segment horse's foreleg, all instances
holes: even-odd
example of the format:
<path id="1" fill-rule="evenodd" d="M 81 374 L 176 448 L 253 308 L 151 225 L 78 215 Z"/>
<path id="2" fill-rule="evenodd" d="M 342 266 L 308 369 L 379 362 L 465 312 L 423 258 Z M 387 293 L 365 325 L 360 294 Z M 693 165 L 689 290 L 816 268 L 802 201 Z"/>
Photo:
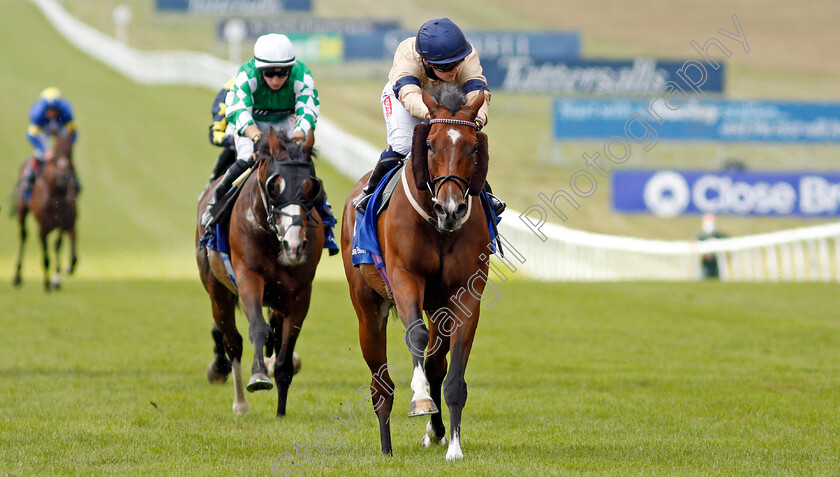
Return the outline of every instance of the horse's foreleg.
<path id="1" fill-rule="evenodd" d="M 61 269 L 60 250 L 62 243 L 63 236 L 64 232 L 59 228 L 57 232 L 57 237 L 54 244 L 54 251 L 55 269 L 51 280 L 50 287 L 54 290 L 58 290 L 61 286 L 61 274 L 60 276 Z"/>
<path id="2" fill-rule="evenodd" d="M 297 299 L 292 301 L 284 320 L 277 311 L 272 311 L 272 322 L 279 324 L 275 332 L 280 334 L 279 346 L 275 346 L 276 359 L 274 363 L 274 376 L 278 389 L 277 417 L 285 416 L 289 388 L 295 373 L 295 369 L 293 355 L 296 342 L 309 307 L 311 292 L 311 288 L 297 295 Z"/>
<path id="3" fill-rule="evenodd" d="M 392 410 L 394 398 L 394 385 L 389 371 L 397 373 L 403 382 L 407 379 L 399 370 L 387 363 L 387 319 L 390 306 L 370 289 L 366 289 L 359 293 L 360 297 L 351 292 L 351 298 L 359 320 L 359 334 L 360 344 L 363 356 L 372 374 L 372 378 L 370 390 L 373 407 L 379 422 L 380 432 L 381 450 L 384 455 L 392 456 L 392 448 L 390 428 L 390 415 Z M 367 287 L 364 283 L 356 286 Z"/>
<path id="4" fill-rule="evenodd" d="M 68 267 L 66 271 L 67 274 L 71 275 L 74 273 L 77 263 L 77 254 L 76 239 L 77 239 L 75 227 L 71 227 L 68 232 L 69 232 L 70 242 L 70 262 Z"/>
<path id="5" fill-rule="evenodd" d="M 209 384 L 218 384 L 226 382 L 231 371 L 231 363 L 226 354 L 224 343 L 224 335 L 218 326 L 214 325 L 211 330 L 211 334 L 214 341 L 214 359 L 210 364 L 206 373 Z"/>
<path id="6" fill-rule="evenodd" d="M 466 368 L 474 337 L 479 315 L 478 302 L 476 301 L 471 318 L 464 322 L 454 330 L 451 339 L 451 361 L 444 385 L 444 397 L 450 412 L 450 441 L 445 460 L 455 460 L 463 458 L 460 442 L 461 434 L 461 422 L 462 412 L 467 399 L 467 385 L 464 378 Z"/>
<path id="7" fill-rule="evenodd" d="M 20 227 L 20 241 L 15 274 L 13 281 L 13 286 L 20 286 L 22 282 L 22 262 L 24 253 L 25 243 L 27 237 L 26 222 L 26 217 L 27 213 L 25 209 L 19 211 L 18 215 L 18 219 Z"/>
<path id="8" fill-rule="evenodd" d="M 47 238 L 47 234 L 42 232 L 41 235 L 42 255 L 43 259 L 44 284 L 46 291 L 51 291 L 51 286 L 49 273 L 50 263 L 48 244 Z"/>
<path id="9" fill-rule="evenodd" d="M 441 326 L 446 326 L 441 323 L 433 323 L 430 332 L 430 343 L 441 343 L 438 347 L 428 353 L 425 362 L 425 370 L 429 383 L 430 395 L 436 406 L 441 410 L 441 394 L 442 384 L 447 371 L 447 362 L 446 355 L 449 351 L 449 337 L 441 333 Z M 428 448 L 434 445 L 446 445 L 447 441 L 445 428 L 442 418 L 442 413 L 431 414 L 430 421 L 427 425 L 426 430 L 421 440 L 421 445 Z"/>
<path id="10" fill-rule="evenodd" d="M 429 393 L 429 383 L 424 370 L 423 364 L 429 342 L 429 332 L 423 320 L 422 309 L 422 299 L 424 292 L 424 284 L 414 276 L 398 269 L 392 279 L 394 294 L 394 298 L 398 313 L 406 328 L 405 341 L 412 355 L 413 376 L 411 382 L 411 387 L 413 395 L 409 410 L 409 417 L 438 413 L 439 411 Z"/>
<path id="11" fill-rule="evenodd" d="M 265 281 L 257 274 L 249 270 L 245 270 L 236 273 L 238 280 L 240 297 L 243 310 L 249 322 L 249 338 L 254 347 L 254 355 L 251 370 L 252 374 L 246 389 L 250 392 L 272 389 L 274 385 L 268 376 L 264 360 L 264 353 L 266 345 L 269 339 L 270 331 L 269 327 L 265 320 L 262 309 L 262 302 Z"/>
<path id="12" fill-rule="evenodd" d="M 213 335 L 216 358 L 211 363 L 207 373 L 208 380 L 212 382 L 219 376 L 226 378 L 223 367 L 226 362 L 228 368 L 228 372 L 232 371 L 234 380 L 234 395 L 233 412 L 238 415 L 247 413 L 249 409 L 244 390 L 241 367 L 241 360 L 243 348 L 243 340 L 235 325 L 235 311 L 236 297 L 217 281 L 213 280 L 209 284 L 208 291 L 211 298 L 212 311 L 214 322 Z M 230 361 L 224 358 L 224 352 L 219 348 L 223 345 Z M 221 368 L 217 363 L 223 363 Z"/>

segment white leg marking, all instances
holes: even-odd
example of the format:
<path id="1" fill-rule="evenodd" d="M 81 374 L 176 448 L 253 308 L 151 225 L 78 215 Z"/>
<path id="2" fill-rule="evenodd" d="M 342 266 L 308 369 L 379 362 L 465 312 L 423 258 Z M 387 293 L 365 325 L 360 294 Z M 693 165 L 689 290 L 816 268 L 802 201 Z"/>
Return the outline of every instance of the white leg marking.
<path id="1" fill-rule="evenodd" d="M 414 370 L 413 377 L 411 383 L 411 387 L 414 392 L 412 401 L 416 401 L 422 399 L 431 399 L 429 393 L 429 384 L 421 364 L 419 364 Z"/>
<path id="2" fill-rule="evenodd" d="M 452 431 L 452 439 L 449 445 L 446 455 L 446 460 L 449 461 L 458 460 L 463 458 L 463 454 L 461 448 L 459 438 L 459 431 Z"/>
<path id="3" fill-rule="evenodd" d="M 245 398 L 243 382 L 242 377 L 241 364 L 239 360 L 233 360 L 232 365 L 232 371 L 234 379 L 234 388 L 235 394 L 233 406 L 233 414 L 240 415 L 246 414 L 249 410 L 249 406 Z"/>
<path id="4" fill-rule="evenodd" d="M 51 286 L 53 289 L 57 289 L 60 287 L 61 283 L 61 277 L 59 272 L 54 272 L 54 273 L 51 280 Z"/>
<path id="5" fill-rule="evenodd" d="M 421 441 L 421 446 L 425 448 L 429 448 L 433 445 L 445 446 L 447 441 L 446 435 L 439 439 L 436 436 L 432 426 L 431 422 L 427 422 L 426 431 Z"/>
<path id="6" fill-rule="evenodd" d="M 264 360 L 267 369 L 267 373 L 269 377 L 273 377 L 274 375 L 274 365 L 276 358 L 276 353 L 274 353 L 269 357 L 265 357 Z"/>

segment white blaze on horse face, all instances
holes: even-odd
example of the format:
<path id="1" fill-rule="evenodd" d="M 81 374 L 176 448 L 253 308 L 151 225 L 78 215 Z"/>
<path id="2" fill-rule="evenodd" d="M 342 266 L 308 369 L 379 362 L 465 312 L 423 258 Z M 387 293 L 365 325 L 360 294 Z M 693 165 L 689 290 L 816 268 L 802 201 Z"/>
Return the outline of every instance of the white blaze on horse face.
<path id="1" fill-rule="evenodd" d="M 284 235 L 280 237 L 281 243 L 281 262 L 285 265 L 289 265 L 293 262 L 297 262 L 300 258 L 298 252 L 303 241 L 301 235 L 303 229 L 301 225 L 293 225 L 294 216 L 301 216 L 305 213 L 300 205 L 290 204 L 281 209 L 280 231 Z"/>

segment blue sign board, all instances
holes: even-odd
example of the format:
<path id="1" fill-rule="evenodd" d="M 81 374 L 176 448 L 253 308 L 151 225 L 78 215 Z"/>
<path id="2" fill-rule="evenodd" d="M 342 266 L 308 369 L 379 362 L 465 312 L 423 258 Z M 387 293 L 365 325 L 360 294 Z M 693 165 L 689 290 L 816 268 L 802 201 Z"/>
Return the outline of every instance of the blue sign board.
<path id="1" fill-rule="evenodd" d="M 736 171 L 723 171 L 619 170 L 612 175 L 612 209 L 621 213 L 646 213 L 666 217 L 688 214 L 714 213 L 722 215 L 830 217 L 840 216 L 840 174 Z"/>
<path id="2" fill-rule="evenodd" d="M 692 140 L 738 142 L 840 142 L 840 103 L 793 102 L 783 101 L 752 101 L 689 99 L 686 95 L 680 104 L 670 103 L 670 107 L 663 99 L 652 96 L 646 100 L 574 99 L 556 99 L 554 105 L 554 137 L 560 139 L 606 139 L 623 133 L 627 121 L 637 113 L 655 130 L 660 140 Z M 653 117 L 651 111 L 660 118 Z"/>
<path id="3" fill-rule="evenodd" d="M 581 37 L 579 32 L 571 31 L 469 31 L 464 33 L 467 39 L 478 52 L 483 66 L 485 61 L 516 56 L 521 57 L 527 57 L 539 60 L 551 60 L 579 58 L 581 54 Z"/>
<path id="4" fill-rule="evenodd" d="M 243 22 L 245 27 L 245 37 L 253 40 L 266 33 L 276 32 L 300 39 L 305 37 L 307 42 L 315 41 L 315 37 L 338 37 L 341 45 L 340 60 L 381 59 L 389 59 L 393 57 L 393 51 L 388 50 L 389 37 L 402 38 L 402 30 L 397 21 L 379 21 L 359 19 L 349 20 L 306 17 L 290 17 L 274 20 L 248 19 L 227 19 L 220 21 L 217 27 L 217 38 L 225 41 L 225 32 L 230 21 Z"/>
<path id="5" fill-rule="evenodd" d="M 266 33 L 272 32 L 285 33 L 318 34 L 337 33 L 343 36 L 344 60 L 392 60 L 397 47 L 405 38 L 414 37 L 417 33 L 403 30 L 397 21 L 380 21 L 359 19 L 347 20 L 319 19 L 321 18 L 286 18 L 275 20 L 264 20 L 254 19 L 245 21 L 247 38 L 255 39 Z M 496 58 L 507 57 L 514 55 L 532 58 L 554 60 L 562 58 L 576 58 L 580 56 L 581 45 L 580 34 L 576 32 L 551 32 L 478 31 L 466 33 L 467 38 L 478 52 L 483 64 Z M 224 30 L 229 19 L 220 22 L 217 27 L 217 38 L 224 40 Z"/>
<path id="6" fill-rule="evenodd" d="M 312 0 L 156 0 L 156 7 L 158 11 L 182 12 L 184 13 L 221 15 L 236 14 L 257 14 L 275 13 L 286 11 L 312 11 Z"/>
<path id="7" fill-rule="evenodd" d="M 686 62 L 665 61 L 649 58 L 638 58 L 631 60 L 578 59 L 547 60 L 530 57 L 505 57 L 486 60 L 482 56 L 482 65 L 489 87 L 510 91 L 558 94 L 650 95 L 658 91 L 669 81 L 673 81 L 689 93 L 694 91 L 680 76 Z M 706 68 L 702 87 L 702 92 L 723 93 L 725 64 L 718 69 Z M 688 74 L 693 78 L 696 72 L 692 69 Z"/>

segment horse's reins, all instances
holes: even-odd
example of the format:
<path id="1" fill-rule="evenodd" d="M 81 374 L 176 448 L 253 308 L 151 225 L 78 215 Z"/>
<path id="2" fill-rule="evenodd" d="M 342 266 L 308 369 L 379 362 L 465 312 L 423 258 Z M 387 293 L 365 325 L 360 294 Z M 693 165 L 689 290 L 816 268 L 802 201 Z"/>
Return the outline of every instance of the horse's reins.
<path id="1" fill-rule="evenodd" d="M 433 219 L 420 205 L 414 197 L 407 181 L 406 172 L 407 167 L 403 167 L 401 178 L 403 188 L 410 203 L 416 212 L 426 221 L 437 228 L 437 220 Z M 465 223 L 469 218 L 471 213 L 471 206 L 472 202 L 471 198 L 467 198 L 467 211 L 464 220 Z"/>

